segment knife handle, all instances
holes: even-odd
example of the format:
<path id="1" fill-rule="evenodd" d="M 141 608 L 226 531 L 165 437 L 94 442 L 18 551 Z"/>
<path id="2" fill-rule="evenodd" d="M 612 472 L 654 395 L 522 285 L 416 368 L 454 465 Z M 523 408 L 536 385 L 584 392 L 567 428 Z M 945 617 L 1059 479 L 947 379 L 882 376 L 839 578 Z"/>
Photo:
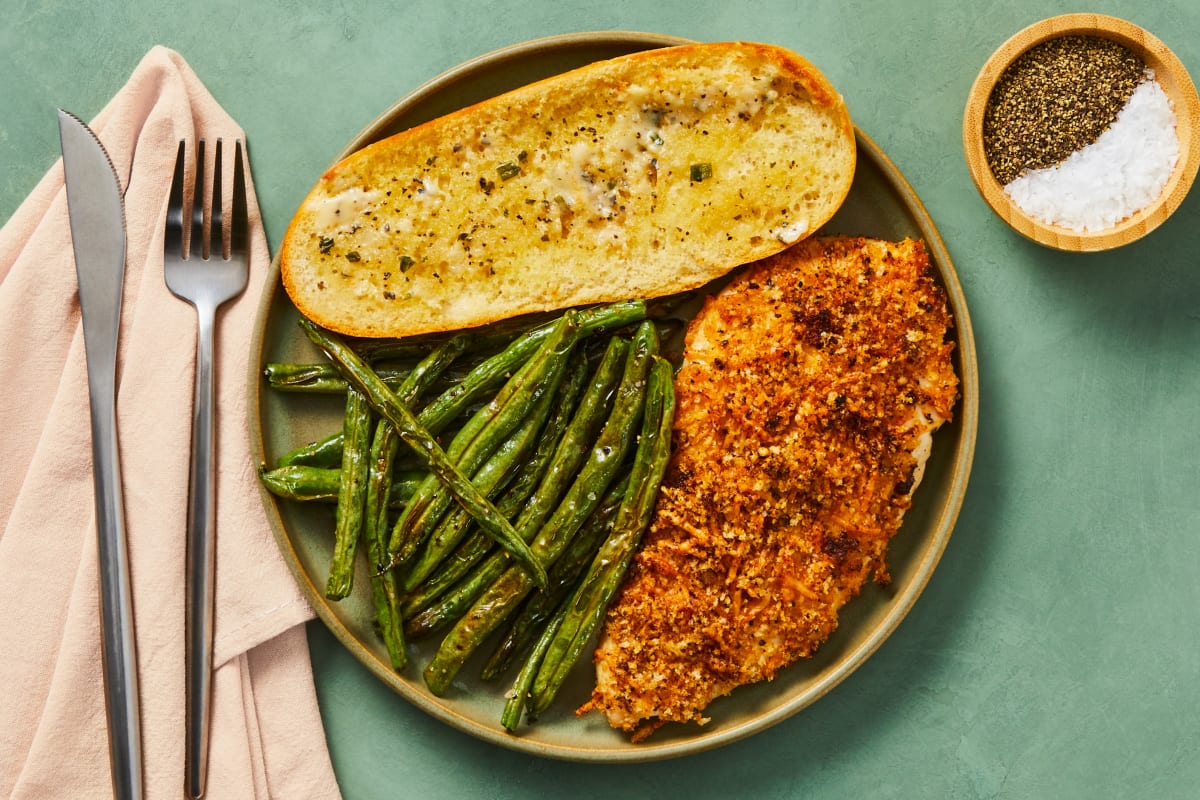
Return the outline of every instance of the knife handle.
<path id="1" fill-rule="evenodd" d="M 115 369 L 108 369 L 89 358 L 89 380 L 96 521 L 97 525 L 102 628 L 102 664 L 110 742 L 110 759 L 114 797 L 120 800 L 132 800 L 143 796 L 139 700 L 131 586 L 121 488 L 115 405 Z"/>
<path id="2" fill-rule="evenodd" d="M 211 705 L 215 539 L 214 408 L 213 334 L 215 309 L 197 302 L 198 334 L 191 454 L 187 559 L 186 634 L 187 683 L 186 778 L 188 797 L 201 798 L 205 791 Z"/>

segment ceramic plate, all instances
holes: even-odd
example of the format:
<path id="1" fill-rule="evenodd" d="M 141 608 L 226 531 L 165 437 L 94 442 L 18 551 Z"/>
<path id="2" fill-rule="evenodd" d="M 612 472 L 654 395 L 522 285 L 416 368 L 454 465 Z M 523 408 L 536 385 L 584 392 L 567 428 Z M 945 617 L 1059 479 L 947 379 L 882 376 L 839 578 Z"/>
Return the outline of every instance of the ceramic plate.
<path id="1" fill-rule="evenodd" d="M 543 756 L 582 761 L 636 761 L 669 758 L 722 745 L 764 729 L 815 702 L 863 663 L 897 626 L 924 588 L 949 538 L 966 489 L 976 432 L 978 380 L 970 322 L 963 294 L 945 247 L 927 213 L 900 173 L 874 144 L 860 132 L 858 169 L 850 196 L 824 232 L 895 238 L 908 236 L 924 238 L 948 295 L 957 323 L 957 365 L 962 381 L 962 397 L 953 423 L 938 432 L 925 477 L 902 528 L 888 550 L 892 584 L 884 589 L 871 584 L 843 612 L 840 628 L 815 657 L 786 669 L 771 683 L 745 687 L 711 704 L 707 726 L 667 726 L 636 747 L 595 713 L 579 719 L 572 712 L 589 696 L 593 675 L 590 662 L 580 663 L 551 710 L 513 736 L 498 724 L 506 687 L 477 681 L 478 662 L 470 662 L 444 698 L 431 696 L 419 675 L 437 641 L 410 644 L 410 668 L 403 674 L 394 673 L 372 628 L 366 564 L 360 559 L 353 596 L 333 604 L 322 595 L 332 541 L 333 511 L 263 496 L 282 551 L 315 611 L 343 645 L 372 672 L 408 700 L 448 724 L 498 745 Z M 466 62 L 417 89 L 371 123 L 334 160 L 390 134 L 525 83 L 594 61 L 648 48 L 681 43 L 679 39 L 631 32 L 567 35 L 520 44 Z M 276 263 L 258 318 L 250 388 L 252 444 L 261 463 L 271 464 L 284 452 L 338 429 L 343 404 L 339 398 L 276 393 L 263 386 L 259 367 L 272 361 L 314 361 L 320 358 L 297 328 L 298 313 L 283 292 Z"/>

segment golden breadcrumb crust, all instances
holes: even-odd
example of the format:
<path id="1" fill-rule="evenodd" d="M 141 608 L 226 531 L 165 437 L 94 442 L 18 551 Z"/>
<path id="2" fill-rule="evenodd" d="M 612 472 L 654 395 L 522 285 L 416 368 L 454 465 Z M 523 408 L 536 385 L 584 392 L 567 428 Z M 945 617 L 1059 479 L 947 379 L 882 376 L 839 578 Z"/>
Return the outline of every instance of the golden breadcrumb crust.
<path id="1" fill-rule="evenodd" d="M 772 678 L 780 668 L 812 653 L 836 629 L 839 609 L 871 577 L 886 583 L 885 547 L 899 527 L 928 454 L 929 433 L 950 417 L 959 385 L 951 363 L 953 320 L 922 243 L 910 240 L 894 243 L 858 238 L 812 238 L 750 267 L 705 306 L 688 331 L 684 364 L 678 376 L 675 449 L 650 530 L 625 584 L 610 610 L 596 655 L 597 687 L 585 710 L 597 709 L 639 740 L 667 721 L 702 721 L 707 703 L 740 685 Z"/>

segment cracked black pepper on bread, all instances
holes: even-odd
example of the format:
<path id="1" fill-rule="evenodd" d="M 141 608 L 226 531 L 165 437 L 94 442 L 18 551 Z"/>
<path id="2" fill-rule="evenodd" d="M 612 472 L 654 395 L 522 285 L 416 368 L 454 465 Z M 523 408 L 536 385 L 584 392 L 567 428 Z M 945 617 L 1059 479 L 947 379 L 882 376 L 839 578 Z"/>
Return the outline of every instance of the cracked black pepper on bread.
<path id="1" fill-rule="evenodd" d="M 284 286 L 297 308 L 316 323 L 344 334 L 369 337 L 402 336 L 471 327 L 521 314 L 634 297 L 650 298 L 698 287 L 739 266 L 782 250 L 816 230 L 834 214 L 850 190 L 856 159 L 854 131 L 843 100 L 818 69 L 792 51 L 763 44 L 726 42 L 662 48 L 599 62 L 523 87 L 389 137 L 349 156 L 325 173 L 293 217 L 279 253 Z"/>

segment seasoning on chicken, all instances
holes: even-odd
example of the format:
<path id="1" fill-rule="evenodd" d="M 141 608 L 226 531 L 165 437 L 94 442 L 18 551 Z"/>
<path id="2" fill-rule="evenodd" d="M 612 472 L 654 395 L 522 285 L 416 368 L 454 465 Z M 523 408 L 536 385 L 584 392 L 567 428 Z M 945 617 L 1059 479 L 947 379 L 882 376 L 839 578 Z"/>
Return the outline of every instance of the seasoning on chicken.
<path id="1" fill-rule="evenodd" d="M 707 303 L 688 331 L 684 364 L 678 374 L 675 448 L 650 530 L 622 590 L 610 608 L 595 658 L 597 682 L 592 699 L 579 711 L 597 710 L 638 741 L 669 721 L 705 723 L 704 711 L 709 702 L 743 684 L 772 679 L 780 668 L 812 653 L 836 630 L 839 609 L 871 578 L 887 583 L 886 547 L 899 527 L 930 452 L 932 432 L 951 417 L 959 386 L 951 362 L 953 321 L 922 242 L 814 237 L 748 268 Z"/>

